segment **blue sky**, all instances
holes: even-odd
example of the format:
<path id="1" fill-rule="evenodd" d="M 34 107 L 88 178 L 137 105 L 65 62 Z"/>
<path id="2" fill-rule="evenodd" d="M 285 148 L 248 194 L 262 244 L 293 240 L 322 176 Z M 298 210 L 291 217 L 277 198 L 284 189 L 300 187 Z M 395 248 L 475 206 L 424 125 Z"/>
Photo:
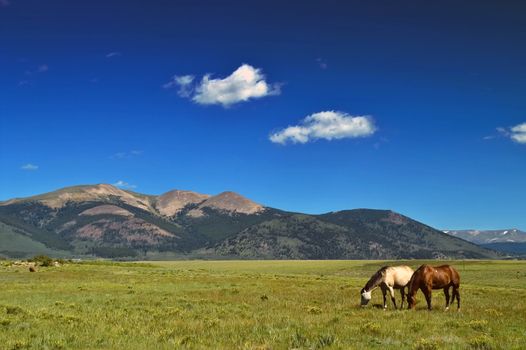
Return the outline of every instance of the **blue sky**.
<path id="1" fill-rule="evenodd" d="M 132 187 L 139 192 L 158 194 L 177 188 L 212 194 L 231 189 L 265 205 L 288 210 L 315 213 L 362 207 L 392 209 L 438 228 L 526 228 L 526 15 L 526 4 L 522 1 L 285 1 L 142 1 L 0 0 L 0 199 L 28 196 L 75 184 L 109 183 Z"/>

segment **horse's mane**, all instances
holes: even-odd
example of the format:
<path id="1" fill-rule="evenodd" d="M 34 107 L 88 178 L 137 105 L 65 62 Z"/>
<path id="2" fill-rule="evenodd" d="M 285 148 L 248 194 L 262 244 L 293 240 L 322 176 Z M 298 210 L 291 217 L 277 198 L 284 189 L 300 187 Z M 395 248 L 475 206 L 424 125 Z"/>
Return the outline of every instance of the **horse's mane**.
<path id="1" fill-rule="evenodd" d="M 385 266 L 381 268 L 370 278 L 370 279 L 366 284 L 364 288 L 367 292 L 368 291 L 380 284 L 383 278 L 383 272 L 389 268 L 389 266 Z"/>
<path id="2" fill-rule="evenodd" d="M 407 285 L 408 287 L 408 292 L 411 291 L 414 281 L 417 276 L 419 277 L 420 271 L 421 270 L 425 268 L 430 265 L 424 264 L 419 267 L 419 268 L 415 270 L 410 279 Z"/>

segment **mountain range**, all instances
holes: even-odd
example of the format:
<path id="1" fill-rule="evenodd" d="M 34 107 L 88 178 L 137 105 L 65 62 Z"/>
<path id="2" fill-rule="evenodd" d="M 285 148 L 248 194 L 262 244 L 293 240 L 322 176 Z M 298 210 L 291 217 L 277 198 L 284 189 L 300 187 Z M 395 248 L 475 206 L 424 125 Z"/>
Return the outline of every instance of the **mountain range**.
<path id="1" fill-rule="evenodd" d="M 445 230 L 444 232 L 452 236 L 460 238 L 486 248 L 513 254 L 526 255 L 526 232 L 515 229 L 504 229 L 500 230 Z"/>
<path id="2" fill-rule="evenodd" d="M 0 254 L 12 257 L 21 257 L 37 254 L 77 257 L 90 256 L 114 258 L 215 258 L 270 259 L 361 259 L 436 258 L 498 258 L 499 254 L 443 232 L 389 210 L 360 209 L 346 210 L 317 215 L 290 212 L 261 205 L 234 192 L 225 192 L 215 195 L 202 194 L 190 191 L 175 190 L 159 195 L 146 195 L 104 184 L 69 187 L 45 194 L 0 202 Z"/>

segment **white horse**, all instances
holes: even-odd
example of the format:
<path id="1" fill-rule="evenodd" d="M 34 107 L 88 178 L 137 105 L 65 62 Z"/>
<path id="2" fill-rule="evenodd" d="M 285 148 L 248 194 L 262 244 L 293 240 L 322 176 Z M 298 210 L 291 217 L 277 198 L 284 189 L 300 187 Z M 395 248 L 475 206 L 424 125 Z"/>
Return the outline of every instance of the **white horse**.
<path id="1" fill-rule="evenodd" d="M 400 289 L 402 298 L 401 307 L 402 309 L 405 298 L 404 288 L 407 286 L 414 272 L 409 266 L 384 266 L 372 276 L 361 291 L 361 305 L 364 306 L 371 300 L 371 292 L 378 287 L 382 289 L 383 297 L 384 309 L 387 309 L 386 294 L 389 290 L 391 297 L 391 299 L 395 309 L 397 308 L 396 305 L 394 289 Z"/>

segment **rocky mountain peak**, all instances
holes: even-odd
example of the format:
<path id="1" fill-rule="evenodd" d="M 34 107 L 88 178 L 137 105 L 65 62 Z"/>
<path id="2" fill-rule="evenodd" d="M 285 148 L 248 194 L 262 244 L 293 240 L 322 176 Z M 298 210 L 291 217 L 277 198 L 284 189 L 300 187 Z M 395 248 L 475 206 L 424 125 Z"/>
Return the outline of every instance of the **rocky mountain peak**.
<path id="1" fill-rule="evenodd" d="M 101 201 L 104 202 L 113 197 L 119 198 L 124 203 L 146 210 L 150 210 L 149 204 L 140 196 L 123 190 L 109 184 L 97 184 L 95 185 L 82 185 L 63 188 L 56 191 L 21 199 L 16 199 L 4 203 L 6 204 L 10 204 L 22 202 L 30 202 L 34 201 L 55 209 L 63 207 L 66 203 L 71 202 Z"/>
<path id="2" fill-rule="evenodd" d="M 253 201 L 234 192 L 230 191 L 226 191 L 219 194 L 208 199 L 201 204 L 200 207 L 208 207 L 213 209 L 244 214 L 254 214 L 260 212 L 264 210 L 263 206 Z"/>
<path id="3" fill-rule="evenodd" d="M 211 197 L 210 195 L 197 193 L 196 192 L 180 190 L 173 190 L 159 196 L 155 205 L 156 209 L 163 215 L 170 216 L 174 216 L 179 212 L 186 206 L 190 204 L 197 204 L 202 202 Z"/>

